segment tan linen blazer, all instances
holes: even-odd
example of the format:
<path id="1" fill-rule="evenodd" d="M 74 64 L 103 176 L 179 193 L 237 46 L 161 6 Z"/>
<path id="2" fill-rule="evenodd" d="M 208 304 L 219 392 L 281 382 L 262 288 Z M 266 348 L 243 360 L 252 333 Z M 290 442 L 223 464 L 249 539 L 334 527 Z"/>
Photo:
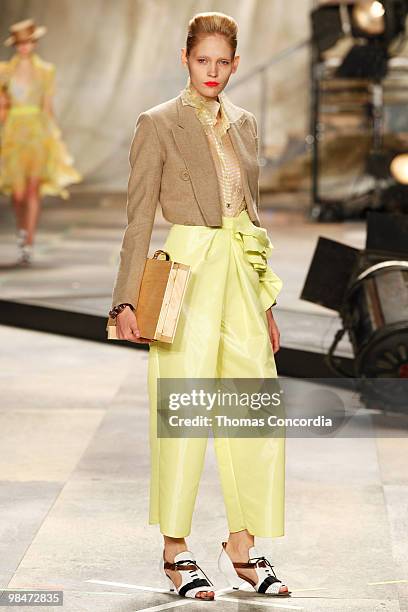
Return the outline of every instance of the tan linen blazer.
<path id="1" fill-rule="evenodd" d="M 138 116 L 129 154 L 130 168 L 126 208 L 127 222 L 120 252 L 120 261 L 112 295 L 112 308 L 121 303 L 129 303 L 136 307 L 146 259 L 149 249 L 156 210 L 159 201 L 165 219 L 174 224 L 211 226 L 218 227 L 222 226 L 221 197 L 217 175 L 206 134 L 192 106 L 183 104 L 180 95 L 149 109 Z M 253 114 L 234 104 L 225 96 L 224 103 L 230 122 L 229 134 L 240 164 L 244 193 L 249 216 L 255 225 L 260 226 L 258 213 L 259 199 L 259 175 L 257 122 Z"/>

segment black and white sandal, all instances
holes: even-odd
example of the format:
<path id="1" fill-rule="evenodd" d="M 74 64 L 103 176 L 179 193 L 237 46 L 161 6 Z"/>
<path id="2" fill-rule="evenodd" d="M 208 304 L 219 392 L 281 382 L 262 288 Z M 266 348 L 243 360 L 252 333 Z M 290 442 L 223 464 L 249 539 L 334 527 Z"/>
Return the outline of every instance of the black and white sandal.
<path id="1" fill-rule="evenodd" d="M 213 590 L 215 594 L 215 589 L 211 589 L 214 585 L 198 565 L 194 559 L 194 554 L 190 551 L 183 551 L 175 556 L 173 564 L 163 559 L 160 562 L 160 570 L 164 572 L 170 582 L 169 592 L 177 591 L 180 596 L 185 597 L 193 598 L 205 601 L 212 601 L 215 597 L 195 597 L 198 592 L 205 592 Z M 179 587 L 177 588 L 170 577 L 166 572 L 165 569 L 180 571 L 182 581 Z"/>
<path id="2" fill-rule="evenodd" d="M 249 582 L 256 592 L 277 597 L 286 597 L 290 595 L 291 591 L 287 591 L 279 592 L 281 587 L 287 586 L 281 582 L 277 577 L 270 562 L 266 557 L 259 554 L 255 547 L 250 547 L 248 562 L 233 562 L 225 550 L 226 542 L 222 542 L 222 549 L 218 561 L 218 566 L 220 571 L 228 581 L 232 588 L 238 590 L 244 581 Z M 249 568 L 255 570 L 259 580 L 255 581 L 250 578 L 239 573 L 238 568 Z"/>

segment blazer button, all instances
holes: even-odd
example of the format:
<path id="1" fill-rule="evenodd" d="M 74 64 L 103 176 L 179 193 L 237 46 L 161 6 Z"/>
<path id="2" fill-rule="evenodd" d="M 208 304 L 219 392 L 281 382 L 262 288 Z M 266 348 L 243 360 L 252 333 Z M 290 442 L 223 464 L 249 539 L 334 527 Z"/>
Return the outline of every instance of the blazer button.
<path id="1" fill-rule="evenodd" d="M 189 180 L 190 178 L 188 170 L 184 169 L 180 171 L 180 177 L 184 180 Z"/>

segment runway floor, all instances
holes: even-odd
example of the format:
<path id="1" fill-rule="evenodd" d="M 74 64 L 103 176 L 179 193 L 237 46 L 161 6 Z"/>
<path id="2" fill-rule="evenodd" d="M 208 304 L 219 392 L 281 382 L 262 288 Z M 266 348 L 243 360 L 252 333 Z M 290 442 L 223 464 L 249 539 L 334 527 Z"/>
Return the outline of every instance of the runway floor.
<path id="1" fill-rule="evenodd" d="M 30 268 L 16 268 L 17 250 L 15 236 L 15 222 L 9 202 L 3 198 L 0 203 L 0 299 L 105 317 L 110 307 L 112 289 L 119 259 L 120 242 L 126 222 L 125 215 L 125 195 L 82 194 L 65 201 L 49 199 L 44 200 L 35 245 L 35 264 Z M 361 249 L 365 242 L 365 222 L 321 223 L 308 221 L 305 213 L 306 199 L 292 194 L 287 202 L 270 210 L 265 202 L 261 214 L 261 222 L 267 229 L 274 247 L 269 263 L 284 282 L 274 313 L 280 329 L 282 347 L 318 353 L 326 353 L 341 322 L 337 313 L 299 298 L 319 235 L 323 235 Z M 170 225 L 158 209 L 149 252 L 149 256 L 162 247 Z M 349 358 L 353 357 L 349 340 L 345 336 L 338 346 L 337 354 Z"/>
<path id="2" fill-rule="evenodd" d="M 257 538 L 256 545 L 272 558 L 276 573 L 292 590 L 292 598 L 277 601 L 248 590 L 229 592 L 216 564 L 222 541 L 228 534 L 211 437 L 188 545 L 217 586 L 217 601 L 210 603 L 180 599 L 165 592 L 156 567 L 163 548 L 158 526 L 147 525 L 149 476 L 148 415 L 146 380 L 147 352 L 0 324 L 1 359 L 0 456 L 0 583 L 4 589 L 50 588 L 64 591 L 64 611 L 89 612 L 156 611 L 182 607 L 230 611 L 280 610 L 382 612 L 408 611 L 408 514 L 407 437 L 379 437 L 369 413 L 362 415 L 367 437 L 291 438 L 287 439 L 286 502 L 286 535 L 272 540 Z M 124 222 L 123 197 L 86 196 L 62 203 L 49 200 L 43 207 L 36 244 L 35 267 L 24 269 L 15 267 L 14 222 L 8 203 L 0 205 L 0 299 L 105 316 L 108 310 Z M 312 224 L 293 208 L 261 212 L 275 249 L 270 263 L 285 282 L 276 311 L 283 346 L 324 352 L 339 324 L 336 314 L 298 299 L 318 235 L 325 235 L 361 249 L 365 241 L 364 223 Z M 158 215 L 150 252 L 161 246 L 168 226 Z M 350 347 L 345 340 L 340 352 L 350 356 Z"/>
<path id="3" fill-rule="evenodd" d="M 209 608 L 223 611 L 289 610 L 354 612 L 408 611 L 408 478 L 407 474 L 408 438 L 386 437 L 312 439 L 296 438 L 287 439 L 286 502 L 285 536 L 273 539 L 256 538 L 256 545 L 271 557 L 277 575 L 291 588 L 292 598 L 278 601 L 249 591 L 230 592 L 216 565 L 221 543 L 228 533 L 213 446 L 210 438 L 188 546 L 217 587 L 216 602 L 196 602 L 165 593 L 156 567 L 163 548 L 158 526 L 147 524 L 149 480 L 148 417 L 146 380 L 147 352 L 0 325 L 2 391 L 0 413 L 0 586 L 7 589 L 44 588 L 63 590 L 66 612 L 126 612 L 167 610 L 184 606 L 190 610 Z M 369 414 L 365 420 L 369 435 L 374 434 Z M 58 611 L 59 607 L 40 608 Z"/>

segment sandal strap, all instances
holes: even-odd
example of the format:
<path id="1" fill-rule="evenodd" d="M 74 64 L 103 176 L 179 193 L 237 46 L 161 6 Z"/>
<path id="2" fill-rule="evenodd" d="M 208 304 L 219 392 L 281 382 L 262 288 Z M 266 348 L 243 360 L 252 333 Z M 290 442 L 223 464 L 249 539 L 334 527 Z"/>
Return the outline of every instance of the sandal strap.
<path id="1" fill-rule="evenodd" d="M 175 570 L 179 571 L 188 570 L 188 571 L 197 569 L 195 564 L 189 565 L 184 565 L 185 562 L 180 562 L 172 563 L 165 561 L 164 564 L 164 569 Z"/>
<path id="2" fill-rule="evenodd" d="M 260 561 L 258 562 L 235 562 L 234 561 L 233 566 L 239 568 L 246 568 L 265 567 L 267 565 L 265 561 Z"/>
<path id="3" fill-rule="evenodd" d="M 200 587 L 206 587 L 210 586 L 207 580 L 205 579 L 200 578 L 196 578 L 182 587 L 181 587 L 179 591 L 179 595 L 184 596 L 186 592 L 192 589 Z M 210 589 L 205 589 L 208 590 Z"/>
<path id="4" fill-rule="evenodd" d="M 275 572 L 273 568 L 274 567 L 270 562 L 265 556 L 262 556 L 258 557 L 253 557 L 249 559 L 249 563 L 252 559 L 254 563 L 254 564 L 259 566 L 262 567 L 268 567 L 270 572 L 272 572 L 273 576 L 278 580 Z"/>
<path id="5" fill-rule="evenodd" d="M 172 563 L 164 560 L 164 569 L 168 569 L 172 570 L 183 571 L 185 570 L 192 571 L 197 569 L 200 570 L 205 577 L 205 579 L 201 578 L 195 578 L 194 581 L 186 584 L 183 588 L 189 587 L 189 588 L 194 588 L 193 582 L 200 581 L 203 581 L 203 584 L 199 584 L 194 586 L 213 586 L 214 585 L 202 569 L 196 562 L 195 560 L 188 559 L 185 559 Z M 192 584 L 193 586 L 188 586 Z"/>
<path id="6" fill-rule="evenodd" d="M 281 583 L 282 582 L 275 577 L 273 576 L 269 576 L 264 579 L 264 580 L 259 587 L 258 586 L 257 592 L 261 593 L 265 593 L 269 586 L 277 582 Z"/>

